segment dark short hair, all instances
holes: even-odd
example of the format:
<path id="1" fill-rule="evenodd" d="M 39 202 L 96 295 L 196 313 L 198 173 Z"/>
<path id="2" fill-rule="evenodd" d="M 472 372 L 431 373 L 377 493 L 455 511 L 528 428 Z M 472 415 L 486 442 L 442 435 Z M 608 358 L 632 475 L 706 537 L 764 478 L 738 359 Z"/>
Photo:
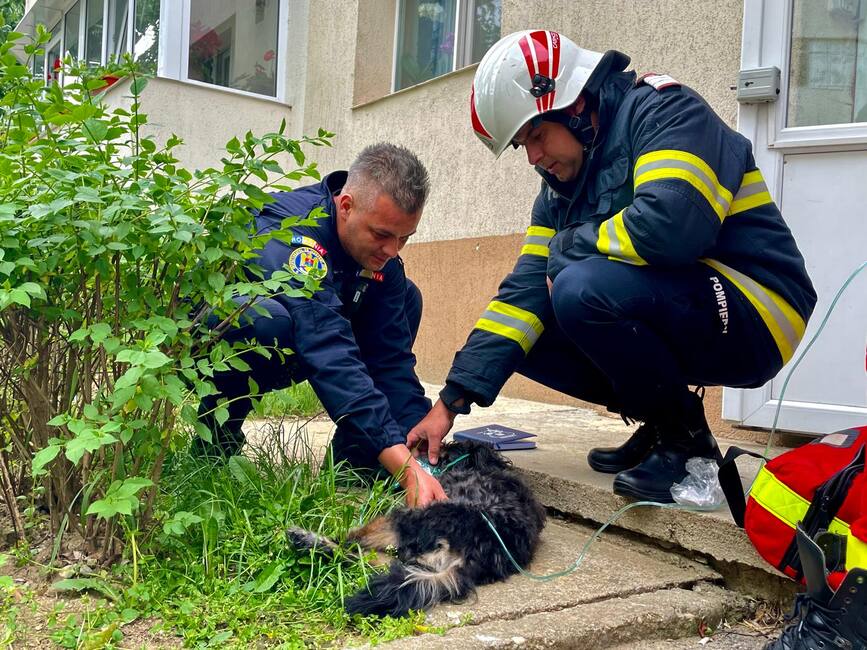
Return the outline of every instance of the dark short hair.
<path id="1" fill-rule="evenodd" d="M 430 191 L 430 182 L 428 172 L 417 156 L 407 148 L 389 143 L 377 143 L 364 148 L 349 168 L 349 174 L 345 186 L 348 191 L 363 189 L 372 191 L 367 197 L 360 198 L 372 201 L 378 191 L 382 191 L 389 195 L 398 207 L 406 213 L 418 213 L 423 207 Z"/>

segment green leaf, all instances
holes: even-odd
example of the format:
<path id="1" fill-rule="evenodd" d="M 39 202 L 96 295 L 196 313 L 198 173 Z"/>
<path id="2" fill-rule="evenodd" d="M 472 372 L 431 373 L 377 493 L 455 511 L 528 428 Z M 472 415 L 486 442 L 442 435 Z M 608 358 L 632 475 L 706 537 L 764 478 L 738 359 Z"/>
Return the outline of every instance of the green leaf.
<path id="1" fill-rule="evenodd" d="M 120 600 L 120 593 L 105 581 L 95 578 L 74 578 L 61 580 L 52 585 L 54 589 L 61 591 L 95 591 L 105 596 L 110 600 L 115 602 Z"/>
<path id="2" fill-rule="evenodd" d="M 268 591 L 273 587 L 283 574 L 285 570 L 285 562 L 281 560 L 273 562 L 266 567 L 258 577 L 256 581 L 257 584 L 254 590 L 255 593 L 262 593 Z"/>
<path id="3" fill-rule="evenodd" d="M 108 519 L 118 514 L 131 515 L 134 509 L 138 508 L 139 502 L 137 494 L 143 488 L 154 485 L 149 479 L 140 477 L 133 477 L 122 481 L 115 481 L 109 488 L 104 498 L 93 503 L 87 510 L 86 515 L 94 515 Z"/>
<path id="4" fill-rule="evenodd" d="M 214 291 L 219 292 L 224 288 L 225 284 L 225 276 L 221 273 L 216 272 L 208 273 L 208 283 Z"/>
<path id="5" fill-rule="evenodd" d="M 179 511 L 174 513 L 171 519 L 164 524 L 163 529 L 164 533 L 168 535 L 181 536 L 191 526 L 199 524 L 203 521 L 202 517 L 190 512 L 183 511 Z"/>
<path id="6" fill-rule="evenodd" d="M 241 483 L 253 486 L 257 484 L 260 477 L 255 465 L 252 461 L 245 457 L 236 455 L 231 457 L 228 462 L 228 468 L 233 477 Z"/>
<path id="7" fill-rule="evenodd" d="M 85 132 L 88 138 L 93 142 L 101 142 L 105 137 L 108 131 L 108 126 L 104 121 L 94 118 L 90 118 L 84 121 L 83 126 Z"/>
<path id="8" fill-rule="evenodd" d="M 142 364 L 147 368 L 154 369 L 160 368 L 171 363 L 172 359 L 159 350 L 151 350 L 146 353 Z"/>
<path id="9" fill-rule="evenodd" d="M 32 473 L 34 477 L 47 473 L 46 466 L 53 461 L 60 451 L 62 447 L 61 445 L 52 444 L 42 449 L 35 454 L 32 463 Z"/>
<path id="10" fill-rule="evenodd" d="M 229 418 L 229 413 L 228 409 L 223 406 L 219 406 L 215 411 L 214 416 L 218 424 L 218 425 L 222 426 Z"/>
<path id="11" fill-rule="evenodd" d="M 148 77 L 137 77 L 130 86 L 130 90 L 132 95 L 136 96 L 140 95 L 149 82 Z"/>
<path id="12" fill-rule="evenodd" d="M 91 340 L 95 343 L 100 343 L 112 333 L 112 329 L 110 325 L 106 323 L 96 323 L 90 327 L 90 332 Z"/>
<path id="13" fill-rule="evenodd" d="M 245 184 L 243 188 L 248 197 L 256 201 L 267 203 L 273 202 L 274 199 L 268 194 L 258 187 L 251 184 Z"/>
<path id="14" fill-rule="evenodd" d="M 65 457 L 76 466 L 85 453 L 93 453 L 105 445 L 117 442 L 117 439 L 112 435 L 89 428 L 84 430 L 66 443 Z"/>

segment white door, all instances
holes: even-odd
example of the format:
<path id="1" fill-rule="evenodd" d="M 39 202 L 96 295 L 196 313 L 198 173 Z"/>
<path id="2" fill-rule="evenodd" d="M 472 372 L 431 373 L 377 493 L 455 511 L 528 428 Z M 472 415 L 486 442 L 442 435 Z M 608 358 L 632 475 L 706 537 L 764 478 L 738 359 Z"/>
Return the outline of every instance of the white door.
<path id="1" fill-rule="evenodd" d="M 723 417 L 750 426 L 770 428 L 788 374 L 815 333 L 841 285 L 867 258 L 867 0 L 745 0 L 742 69 L 776 66 L 782 71 L 780 99 L 773 103 L 740 106 L 738 130 L 753 142 L 757 162 L 804 256 L 819 299 L 804 339 L 791 362 L 769 384 L 754 390 L 724 389 Z M 867 341 L 867 268 L 850 283 L 815 344 L 799 364 L 785 387 L 777 428 L 818 434 L 867 423 L 867 373 L 864 366 Z"/>

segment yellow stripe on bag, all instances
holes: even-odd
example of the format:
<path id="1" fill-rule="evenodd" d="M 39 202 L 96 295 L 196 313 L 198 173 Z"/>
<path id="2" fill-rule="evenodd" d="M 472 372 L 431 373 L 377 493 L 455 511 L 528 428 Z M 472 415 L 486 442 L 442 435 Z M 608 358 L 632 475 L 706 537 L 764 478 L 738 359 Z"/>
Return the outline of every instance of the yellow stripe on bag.
<path id="1" fill-rule="evenodd" d="M 748 494 L 769 513 L 793 529 L 804 519 L 810 506 L 810 502 L 783 483 L 766 467 L 762 467 Z M 829 532 L 846 537 L 846 570 L 857 567 L 867 567 L 867 544 L 852 534 L 848 524 L 835 517 L 828 527 Z"/>

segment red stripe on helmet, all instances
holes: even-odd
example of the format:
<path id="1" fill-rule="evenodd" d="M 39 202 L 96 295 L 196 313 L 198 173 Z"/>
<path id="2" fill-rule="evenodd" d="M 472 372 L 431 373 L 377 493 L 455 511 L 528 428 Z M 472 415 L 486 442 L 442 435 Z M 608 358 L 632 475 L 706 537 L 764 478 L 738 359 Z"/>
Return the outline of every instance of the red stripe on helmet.
<path id="1" fill-rule="evenodd" d="M 529 33 L 529 38 L 532 42 L 535 53 L 535 57 L 539 73 L 546 77 L 552 77 L 550 68 L 551 58 L 549 55 L 548 32 L 540 30 Z M 541 102 L 541 110 L 547 111 L 551 109 L 551 99 L 549 94 L 540 98 Z"/>
<path id="2" fill-rule="evenodd" d="M 545 76 L 550 76 L 549 71 L 549 67 L 550 59 L 548 50 L 547 33 L 543 31 L 530 32 L 529 36 L 532 41 L 535 51 L 538 68 L 539 73 Z"/>
<path id="3" fill-rule="evenodd" d="M 560 52 L 560 36 L 558 32 L 549 32 L 551 43 L 552 58 L 551 71 L 551 78 L 556 80 L 559 74 Z M 555 90 L 550 93 L 550 105 L 553 107 L 556 90 L 555 86 Z"/>
<path id="4" fill-rule="evenodd" d="M 527 66 L 530 83 L 532 85 L 533 78 L 538 71 L 537 65 L 534 59 L 533 52 L 531 48 L 530 40 L 528 36 L 524 36 L 519 40 L 519 44 L 525 59 L 525 62 Z M 541 113 L 544 112 L 543 103 L 541 98 L 536 98 L 536 102 L 537 112 Z"/>
<path id="5" fill-rule="evenodd" d="M 471 120 L 472 126 L 476 133 L 490 140 L 494 140 L 490 133 L 486 130 L 477 114 L 474 95 L 474 85 L 471 92 Z"/>

